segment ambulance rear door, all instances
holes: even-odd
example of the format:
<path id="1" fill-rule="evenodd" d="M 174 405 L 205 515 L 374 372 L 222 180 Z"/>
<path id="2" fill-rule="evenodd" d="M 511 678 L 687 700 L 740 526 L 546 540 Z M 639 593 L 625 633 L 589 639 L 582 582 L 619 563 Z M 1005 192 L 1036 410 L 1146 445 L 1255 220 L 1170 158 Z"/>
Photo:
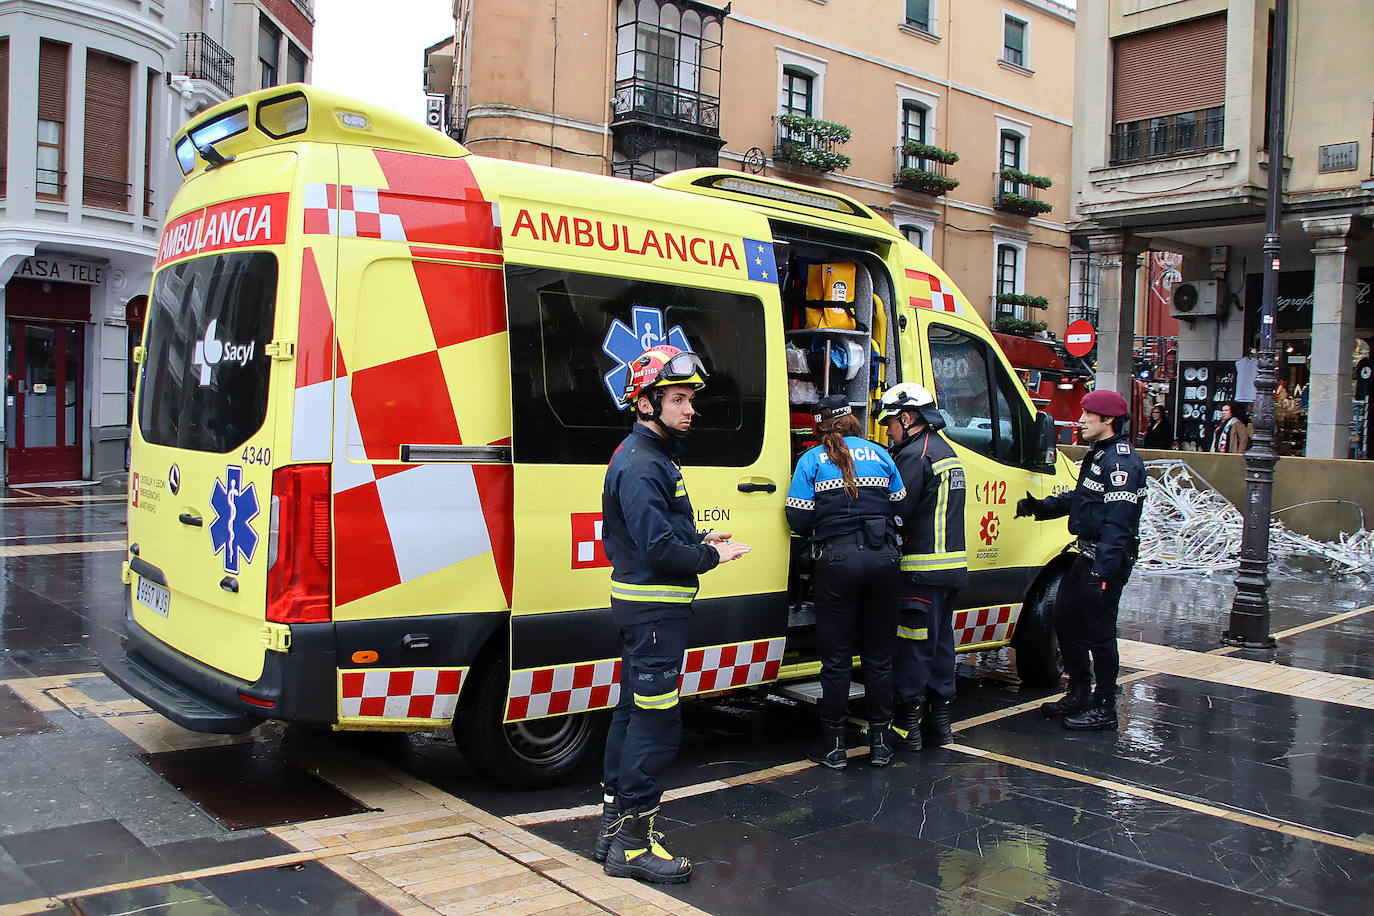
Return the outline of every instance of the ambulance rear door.
<path id="1" fill-rule="evenodd" d="M 190 179 L 178 194 L 163 235 L 150 298 L 132 438 L 128 524 L 133 618 L 146 633 L 202 664 L 248 682 L 262 674 L 265 651 L 272 647 L 272 629 L 265 626 L 273 468 L 289 460 L 291 404 L 298 366 L 290 360 L 296 335 L 301 270 L 300 227 L 300 187 L 307 173 L 329 181 L 337 180 L 333 148 L 305 146 L 248 153 Z"/>
<path id="2" fill-rule="evenodd" d="M 727 531 L 752 546 L 752 554 L 704 575 L 694 614 L 682 691 L 688 695 L 773 679 L 780 664 L 787 618 L 786 589 L 789 537 L 782 511 L 789 477 L 786 385 L 780 312 L 770 233 L 764 219 L 743 209 L 624 182 L 563 177 L 564 187 L 540 189 L 532 173 L 521 190 L 549 196 L 502 199 L 511 361 L 515 542 L 509 721 L 605 707 L 614 702 L 619 639 L 608 608 L 610 566 L 602 541 L 602 491 L 608 461 L 633 424 L 619 403 L 629 363 L 650 346 L 667 343 L 700 354 L 709 372 L 681 467 L 699 530 Z M 618 198 L 627 210 L 606 213 L 600 202 Z"/>

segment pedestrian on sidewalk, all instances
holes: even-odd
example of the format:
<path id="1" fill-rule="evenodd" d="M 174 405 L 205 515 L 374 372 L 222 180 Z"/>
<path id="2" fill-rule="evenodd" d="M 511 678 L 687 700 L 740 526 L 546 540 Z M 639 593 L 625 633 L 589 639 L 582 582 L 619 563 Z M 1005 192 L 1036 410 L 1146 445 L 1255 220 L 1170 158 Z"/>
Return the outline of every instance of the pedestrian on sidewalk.
<path id="1" fill-rule="evenodd" d="M 966 474 L 952 446 L 937 432 L 947 424 L 930 392 L 918 383 L 904 382 L 890 388 L 881 399 L 878 420 L 886 425 L 890 452 L 906 486 L 907 498 L 899 505 L 898 518 L 902 540 L 902 583 L 898 601 L 897 649 L 894 656 L 895 742 L 898 749 L 915 750 L 952 743 L 952 704 L 955 694 L 955 644 L 952 626 L 955 594 L 968 583 L 964 520 Z"/>
<path id="2" fill-rule="evenodd" d="M 882 767 L 891 762 L 892 658 L 897 622 L 897 594 L 901 576 L 894 507 L 906 496 L 901 476 L 885 448 L 861 436 L 862 427 L 843 394 L 822 398 L 814 417 L 820 444 L 804 453 L 798 461 L 786 500 L 785 516 L 793 531 L 810 539 L 813 567 L 812 590 L 822 668 L 821 718 L 823 730 L 820 742 L 808 755 L 811 760 L 833 769 L 843 769 L 847 762 L 845 738 L 855 634 L 859 633 L 869 727 L 870 765 Z"/>
<path id="3" fill-rule="evenodd" d="M 1095 390 L 1081 399 L 1080 436 L 1090 445 L 1080 465 L 1077 485 L 1072 492 L 1039 500 L 1028 493 L 1017 505 L 1016 517 L 1033 516 L 1037 521 L 1068 516 L 1068 531 L 1078 536 L 1075 559 L 1060 581 L 1054 612 L 1055 626 L 1069 683 L 1064 698 L 1040 706 L 1046 718 L 1061 718 L 1065 728 L 1080 730 L 1117 728 L 1115 696 L 1119 664 L 1116 629 L 1119 600 L 1138 554 L 1140 517 L 1146 492 L 1145 467 L 1126 434 L 1128 407 L 1124 397 L 1111 390 Z"/>
<path id="4" fill-rule="evenodd" d="M 699 533 L 678 461 L 694 415 L 693 398 L 708 376 L 697 355 L 666 345 L 647 350 L 631 364 L 623 402 L 635 409 L 635 426 L 611 458 L 603 487 L 603 542 L 611 565 L 611 610 L 622 641 L 620 692 L 607 738 L 603 777 L 603 822 L 593 856 L 610 876 L 634 878 L 655 884 L 682 883 L 690 878 L 691 862 L 667 851 L 655 826 L 660 798 L 658 779 L 677 754 L 682 732 L 678 687 L 687 640 L 688 620 L 701 574 L 749 552 L 749 547 L 725 533 Z"/>

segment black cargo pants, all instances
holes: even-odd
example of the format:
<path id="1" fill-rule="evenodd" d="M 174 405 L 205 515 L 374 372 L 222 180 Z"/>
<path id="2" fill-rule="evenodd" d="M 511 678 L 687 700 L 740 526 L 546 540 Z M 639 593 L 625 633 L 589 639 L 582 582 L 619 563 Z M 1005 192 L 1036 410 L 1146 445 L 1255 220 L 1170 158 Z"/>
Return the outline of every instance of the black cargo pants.
<path id="1" fill-rule="evenodd" d="M 1093 561 L 1088 556 L 1080 555 L 1075 558 L 1060 584 L 1054 611 L 1054 622 L 1065 669 L 1071 686 L 1088 687 L 1096 676 L 1095 696 L 1103 700 L 1115 698 L 1120 663 L 1117 642 L 1117 616 L 1122 591 L 1132 572 L 1134 559 L 1127 560 L 1114 576 L 1091 585 L 1089 579 Z"/>

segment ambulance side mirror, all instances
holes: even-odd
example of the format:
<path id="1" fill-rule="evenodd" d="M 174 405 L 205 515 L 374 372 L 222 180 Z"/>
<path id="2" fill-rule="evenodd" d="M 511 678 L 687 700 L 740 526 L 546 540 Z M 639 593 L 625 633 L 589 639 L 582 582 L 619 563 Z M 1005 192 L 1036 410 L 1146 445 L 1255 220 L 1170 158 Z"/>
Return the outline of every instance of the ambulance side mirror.
<path id="1" fill-rule="evenodd" d="M 1036 414 L 1033 430 L 1033 434 L 1029 456 L 1031 467 L 1036 469 L 1049 470 L 1055 466 L 1057 459 L 1057 446 L 1056 427 L 1053 417 L 1044 411 L 1040 411 Z"/>

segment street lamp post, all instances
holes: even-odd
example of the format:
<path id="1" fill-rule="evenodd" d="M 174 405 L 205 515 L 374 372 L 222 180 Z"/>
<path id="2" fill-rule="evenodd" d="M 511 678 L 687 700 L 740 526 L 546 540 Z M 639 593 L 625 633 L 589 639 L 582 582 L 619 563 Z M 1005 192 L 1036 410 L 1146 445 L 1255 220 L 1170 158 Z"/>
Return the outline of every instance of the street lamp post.
<path id="1" fill-rule="evenodd" d="M 1274 395 L 1277 385 L 1277 355 L 1274 338 L 1277 292 L 1280 264 L 1280 230 L 1283 182 L 1285 97 L 1287 53 L 1288 0 L 1277 0 L 1274 16 L 1272 64 L 1268 76 L 1270 88 L 1266 233 L 1263 247 L 1265 263 L 1259 343 L 1258 369 L 1255 384 L 1257 398 L 1254 436 L 1246 455 L 1246 490 L 1240 564 L 1228 628 L 1221 636 L 1224 644 L 1249 648 L 1274 648 L 1275 642 L 1269 631 L 1270 615 L 1268 595 L 1269 538 L 1274 468 L 1278 458 L 1274 445 L 1276 422 Z"/>

